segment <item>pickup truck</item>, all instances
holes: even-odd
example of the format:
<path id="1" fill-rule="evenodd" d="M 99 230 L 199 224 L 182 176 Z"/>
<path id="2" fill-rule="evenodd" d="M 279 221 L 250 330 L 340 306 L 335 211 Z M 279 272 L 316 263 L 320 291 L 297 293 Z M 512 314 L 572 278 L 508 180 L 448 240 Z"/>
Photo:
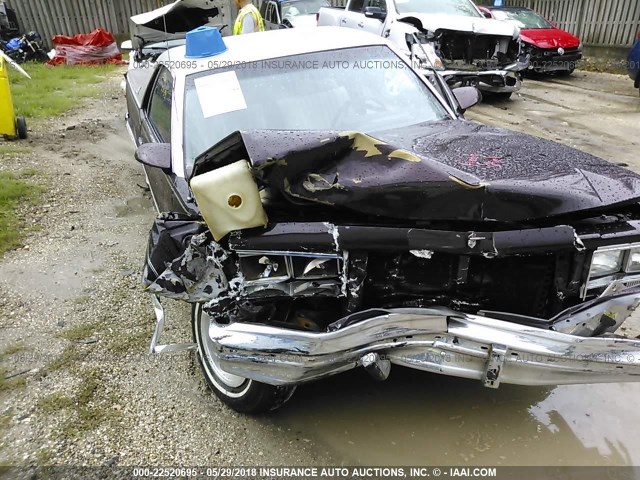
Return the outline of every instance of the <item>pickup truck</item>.
<path id="1" fill-rule="evenodd" d="M 389 39 L 411 58 L 415 66 L 426 72 L 432 67 L 438 70 L 452 89 L 462 86 L 476 86 L 481 90 L 506 99 L 521 88 L 520 72 L 528 67 L 528 59 L 522 48 L 517 26 L 507 22 L 485 18 L 470 0 L 348 0 L 346 7 L 324 7 L 319 10 L 317 26 L 338 26 L 367 31 Z"/>

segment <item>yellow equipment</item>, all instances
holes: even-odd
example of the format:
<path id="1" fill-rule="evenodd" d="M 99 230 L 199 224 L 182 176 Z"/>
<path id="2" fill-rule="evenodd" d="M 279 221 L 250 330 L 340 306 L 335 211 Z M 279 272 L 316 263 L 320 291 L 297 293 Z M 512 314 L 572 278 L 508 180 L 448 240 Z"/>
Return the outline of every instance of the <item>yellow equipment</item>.
<path id="1" fill-rule="evenodd" d="M 8 74 L 8 66 L 10 65 L 15 67 L 23 74 L 30 78 L 28 74 L 11 59 L 6 56 L 3 52 L 0 52 L 0 135 L 4 135 L 5 139 L 13 139 L 17 138 L 24 139 L 27 137 L 27 129 L 24 117 L 15 117 L 14 109 L 10 89 Z"/>

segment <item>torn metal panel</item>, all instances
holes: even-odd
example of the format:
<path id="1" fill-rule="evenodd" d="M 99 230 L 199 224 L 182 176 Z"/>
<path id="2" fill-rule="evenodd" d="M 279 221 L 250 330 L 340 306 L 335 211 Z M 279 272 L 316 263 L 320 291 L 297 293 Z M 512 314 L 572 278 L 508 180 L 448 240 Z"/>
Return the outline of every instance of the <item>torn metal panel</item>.
<path id="1" fill-rule="evenodd" d="M 151 285 L 166 268 L 166 264 L 182 255 L 192 236 L 207 232 L 204 223 L 192 217 L 175 213 L 163 213 L 158 216 L 151 229 L 147 247 L 146 260 L 143 273 L 143 281 L 146 286 Z"/>
<path id="2" fill-rule="evenodd" d="M 368 255 L 367 251 L 356 251 L 350 251 L 348 275 L 348 279 L 346 283 L 347 297 L 348 301 L 346 311 L 352 313 L 362 308 L 363 302 L 363 289 L 364 283 L 367 277 Z"/>
<path id="3" fill-rule="evenodd" d="M 431 250 L 410 250 L 410 253 L 415 256 L 419 258 L 430 259 L 432 258 L 434 252 Z"/>
<path id="4" fill-rule="evenodd" d="M 507 222 L 523 222 L 567 214 L 603 211 L 612 207 L 637 202 L 640 198 L 640 176 L 589 154 L 575 150 L 557 143 L 518 133 L 458 120 L 451 120 L 377 133 L 375 137 L 359 133 L 264 131 L 236 132 L 196 159 L 196 174 L 245 158 L 249 159 L 259 186 L 276 190 L 293 205 L 325 205 L 326 219 L 332 221 L 339 215 L 366 216 L 408 222 L 444 220 Z"/>
<path id="5" fill-rule="evenodd" d="M 166 247 L 169 241 L 150 243 L 147 263 L 145 267 L 144 278 L 145 287 L 148 292 L 170 298 L 184 300 L 190 302 L 206 302 L 224 297 L 236 289 L 238 285 L 242 285 L 242 281 L 232 276 L 236 271 L 235 263 L 228 251 L 212 240 L 208 232 L 183 237 L 184 249 L 179 255 L 174 256 L 170 249 Z M 158 269 L 158 262 L 154 265 L 152 259 L 161 259 L 165 258 L 163 268 Z M 156 221 L 156 225 L 161 224 L 164 220 Z"/>

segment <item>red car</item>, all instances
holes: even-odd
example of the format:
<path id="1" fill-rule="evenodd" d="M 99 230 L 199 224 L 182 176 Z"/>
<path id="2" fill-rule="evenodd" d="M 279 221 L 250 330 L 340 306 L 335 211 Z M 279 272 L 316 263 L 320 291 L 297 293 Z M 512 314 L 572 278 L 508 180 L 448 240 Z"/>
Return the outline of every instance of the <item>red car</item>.
<path id="1" fill-rule="evenodd" d="M 530 54 L 530 64 L 529 69 L 541 73 L 548 73 L 552 72 L 570 74 L 574 71 L 576 64 L 582 57 L 582 46 L 580 39 L 570 33 L 560 29 L 532 10 L 522 7 L 478 7 L 486 17 L 514 22 L 521 28 L 521 38 Z"/>

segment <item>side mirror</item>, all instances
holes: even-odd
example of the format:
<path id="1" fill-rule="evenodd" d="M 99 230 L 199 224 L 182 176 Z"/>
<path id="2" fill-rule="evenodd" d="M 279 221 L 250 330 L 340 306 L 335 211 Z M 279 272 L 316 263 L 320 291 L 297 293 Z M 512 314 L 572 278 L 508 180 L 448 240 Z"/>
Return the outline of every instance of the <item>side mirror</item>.
<path id="1" fill-rule="evenodd" d="M 452 91 L 459 105 L 460 113 L 464 113 L 464 111 L 480 102 L 482 98 L 481 92 L 475 87 L 469 86 L 465 87 L 461 87 L 453 89 Z"/>
<path id="2" fill-rule="evenodd" d="M 379 7 L 371 6 L 366 6 L 364 12 L 365 17 L 369 18 L 378 19 L 382 21 L 386 18 L 386 11 L 385 11 Z"/>
<path id="3" fill-rule="evenodd" d="M 171 167 L 171 145 L 168 143 L 146 143 L 140 145 L 136 150 L 135 155 L 135 159 L 142 164 L 152 167 L 160 168 L 164 170 L 169 170 Z"/>

